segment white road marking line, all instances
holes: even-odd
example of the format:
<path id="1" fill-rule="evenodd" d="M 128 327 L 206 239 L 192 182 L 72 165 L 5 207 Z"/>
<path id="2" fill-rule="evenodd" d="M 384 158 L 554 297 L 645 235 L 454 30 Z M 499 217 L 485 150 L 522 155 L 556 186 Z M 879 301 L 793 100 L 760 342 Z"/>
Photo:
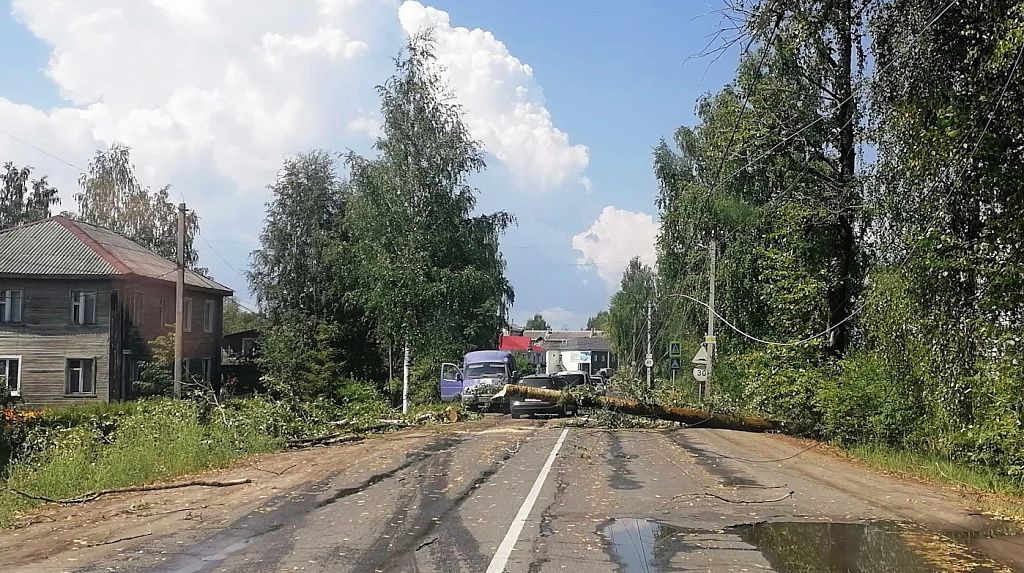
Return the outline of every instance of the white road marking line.
<path id="1" fill-rule="evenodd" d="M 503 572 L 513 549 L 522 531 L 542 488 L 547 476 L 570 429 L 566 428 L 560 435 L 533 485 L 491 561 L 485 573 L 499 573 Z"/>

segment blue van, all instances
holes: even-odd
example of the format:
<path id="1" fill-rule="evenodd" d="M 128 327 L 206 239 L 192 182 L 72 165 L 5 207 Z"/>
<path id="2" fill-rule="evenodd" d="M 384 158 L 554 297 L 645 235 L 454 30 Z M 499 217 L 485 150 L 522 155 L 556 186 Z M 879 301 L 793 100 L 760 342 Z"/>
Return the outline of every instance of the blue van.
<path id="1" fill-rule="evenodd" d="M 502 350 L 482 350 L 467 353 L 464 357 L 462 366 L 450 363 L 441 364 L 440 394 L 443 401 L 460 401 L 471 409 L 486 410 L 494 408 L 504 409 L 506 401 L 500 398 L 496 403 L 492 398 L 505 384 L 514 382 L 517 376 L 514 369 L 515 361 L 513 352 Z"/>

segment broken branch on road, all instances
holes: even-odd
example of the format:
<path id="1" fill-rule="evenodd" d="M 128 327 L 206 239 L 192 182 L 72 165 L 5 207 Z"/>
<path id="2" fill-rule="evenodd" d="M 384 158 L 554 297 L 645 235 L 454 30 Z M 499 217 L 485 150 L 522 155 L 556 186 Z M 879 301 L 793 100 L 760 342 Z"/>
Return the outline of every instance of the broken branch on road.
<path id="1" fill-rule="evenodd" d="M 683 498 L 710 497 L 729 503 L 742 505 L 749 504 L 754 504 L 773 503 L 783 501 L 795 495 L 795 491 L 790 491 L 785 495 L 774 499 L 758 500 L 737 500 L 726 498 L 710 492 L 706 492 L 685 494 L 680 494 L 672 497 L 670 501 Z"/>
<path id="2" fill-rule="evenodd" d="M 128 536 L 105 541 L 96 543 L 88 544 L 83 547 L 89 548 L 113 544 L 131 540 L 140 538 L 152 535 L 152 532 L 147 532 L 141 534 Z"/>
<path id="3" fill-rule="evenodd" d="M 90 492 L 74 498 L 59 499 L 27 493 L 14 488 L 9 489 L 13 492 L 27 498 L 35 500 L 68 505 L 93 501 L 105 495 L 121 493 L 127 493 L 157 491 L 190 487 L 228 487 L 252 483 L 253 479 L 247 478 L 222 481 L 198 480 L 192 480 L 185 482 L 144 486 L 136 486 L 108 489 Z"/>
<path id="4" fill-rule="evenodd" d="M 363 436 L 355 434 L 329 434 L 325 435 L 317 436 L 306 438 L 300 438 L 286 441 L 287 448 L 302 448 L 321 445 L 328 445 L 360 441 L 364 439 Z"/>

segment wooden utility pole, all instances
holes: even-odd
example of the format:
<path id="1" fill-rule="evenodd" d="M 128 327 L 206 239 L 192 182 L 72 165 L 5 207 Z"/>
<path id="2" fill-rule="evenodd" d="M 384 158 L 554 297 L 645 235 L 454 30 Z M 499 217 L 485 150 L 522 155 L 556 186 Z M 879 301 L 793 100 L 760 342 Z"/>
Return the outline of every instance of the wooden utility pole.
<path id="1" fill-rule="evenodd" d="M 710 395 L 713 381 L 712 377 L 716 346 L 714 325 L 715 321 L 715 299 L 717 245 L 715 239 L 711 238 L 709 242 L 709 290 L 707 335 L 705 340 L 707 347 L 708 360 L 707 361 L 707 376 L 706 393 Z"/>
<path id="2" fill-rule="evenodd" d="M 175 399 L 181 399 L 181 391 L 183 352 L 184 320 L 184 279 L 185 275 L 184 256 L 186 205 L 182 202 L 178 208 L 177 231 L 177 262 L 175 308 L 174 371 L 173 391 Z"/>
<path id="3" fill-rule="evenodd" d="M 407 339 L 404 348 L 403 373 L 402 410 L 403 414 L 407 414 L 409 409 L 409 386 L 410 364 L 410 353 Z"/>

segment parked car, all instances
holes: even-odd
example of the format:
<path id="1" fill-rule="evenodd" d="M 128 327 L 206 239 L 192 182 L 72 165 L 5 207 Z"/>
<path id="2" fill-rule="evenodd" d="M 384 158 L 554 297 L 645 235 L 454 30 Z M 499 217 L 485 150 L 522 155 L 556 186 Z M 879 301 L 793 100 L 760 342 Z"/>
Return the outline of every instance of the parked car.
<path id="1" fill-rule="evenodd" d="M 565 379 L 569 387 L 588 385 L 591 383 L 590 374 L 584 371 L 560 371 L 554 375 Z"/>
<path id="2" fill-rule="evenodd" d="M 510 411 L 512 417 L 517 419 L 525 415 L 550 414 L 560 416 L 573 415 L 577 413 L 578 406 L 558 403 L 550 400 L 531 398 L 519 398 L 512 401 Z M 534 375 L 522 378 L 518 384 L 531 387 L 562 391 L 569 386 L 568 380 L 558 375 Z"/>
<path id="3" fill-rule="evenodd" d="M 555 374 L 566 379 L 570 387 L 584 386 L 593 389 L 596 394 L 603 395 L 606 393 L 606 387 L 602 377 L 590 374 L 584 371 L 562 371 Z"/>

